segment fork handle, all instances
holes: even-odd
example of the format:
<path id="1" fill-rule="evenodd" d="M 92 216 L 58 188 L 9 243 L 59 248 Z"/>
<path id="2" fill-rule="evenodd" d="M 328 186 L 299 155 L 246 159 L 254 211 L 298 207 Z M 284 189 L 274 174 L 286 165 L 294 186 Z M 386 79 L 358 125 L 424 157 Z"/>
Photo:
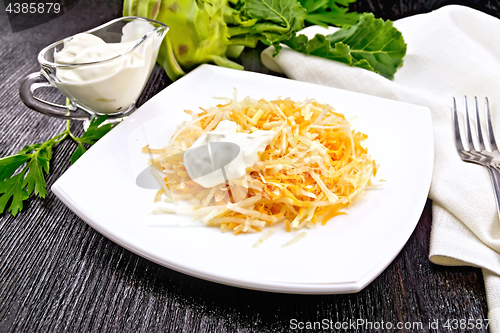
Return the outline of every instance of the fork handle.
<path id="1" fill-rule="evenodd" d="M 500 218 L 500 170 L 496 169 L 498 168 L 494 166 L 487 166 L 490 176 L 494 190 L 497 207 L 497 211 Z"/>

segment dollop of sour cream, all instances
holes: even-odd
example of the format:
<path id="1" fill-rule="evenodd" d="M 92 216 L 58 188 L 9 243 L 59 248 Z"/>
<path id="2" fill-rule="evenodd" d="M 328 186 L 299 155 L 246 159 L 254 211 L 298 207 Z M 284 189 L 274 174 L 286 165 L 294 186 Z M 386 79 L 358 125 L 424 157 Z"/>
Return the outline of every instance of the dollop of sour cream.
<path id="1" fill-rule="evenodd" d="M 59 64 L 76 66 L 57 68 L 56 76 L 59 80 L 57 86 L 72 97 L 80 104 L 94 112 L 106 114 L 123 111 L 135 103 L 143 89 L 155 63 L 158 50 L 153 39 L 157 36 L 152 36 L 143 42 L 133 51 L 128 53 L 146 33 L 155 29 L 150 23 L 142 21 L 131 21 L 122 28 L 122 35 L 120 43 L 108 43 L 93 34 L 85 33 L 79 33 L 65 40 L 63 49 L 54 53 L 54 63 Z M 84 65 L 92 62 L 103 62 L 90 65 Z M 118 56 L 118 58 L 110 61 L 105 61 Z"/>
<path id="2" fill-rule="evenodd" d="M 276 133 L 271 130 L 258 130 L 249 134 L 245 133 L 237 132 L 237 125 L 234 121 L 222 120 L 214 130 L 200 137 L 184 155 L 183 162 L 191 179 L 202 186 L 208 188 L 224 183 L 226 179 L 229 180 L 241 178 L 245 175 L 246 168 L 254 165 L 259 159 L 258 152 L 263 152 L 268 144 L 271 142 Z M 210 146 L 210 143 L 221 143 L 219 142 L 233 143 L 239 147 L 239 153 L 232 161 L 223 167 L 225 172 L 223 173 L 221 169 L 214 170 L 213 166 L 219 164 L 218 162 L 233 152 L 226 153 L 218 151 L 217 156 L 212 152 L 211 157 L 211 161 L 208 161 L 205 155 L 195 148 L 206 146 Z M 231 147 L 231 144 L 226 147 Z"/>

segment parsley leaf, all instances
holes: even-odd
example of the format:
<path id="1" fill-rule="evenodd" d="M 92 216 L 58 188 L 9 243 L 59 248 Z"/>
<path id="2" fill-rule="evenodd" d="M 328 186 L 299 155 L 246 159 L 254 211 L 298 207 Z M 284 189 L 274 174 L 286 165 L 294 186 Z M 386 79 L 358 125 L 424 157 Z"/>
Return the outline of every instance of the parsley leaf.
<path id="1" fill-rule="evenodd" d="M 58 142 L 57 139 L 65 135 L 63 133 L 49 140 L 42 144 L 37 144 L 26 146 L 20 151 L 17 154 L 0 159 L 0 214 L 6 209 L 8 202 L 12 199 L 11 204 L 8 209 L 15 216 L 23 207 L 22 202 L 28 198 L 33 191 L 39 197 L 43 198 L 47 195 L 46 184 L 43 173 L 48 174 L 49 170 L 49 162 L 52 156 L 52 146 Z M 16 170 L 25 165 L 26 165 L 19 173 L 13 176 Z"/>
<path id="2" fill-rule="evenodd" d="M 54 146 L 68 137 L 77 142 L 77 148 L 71 157 L 71 163 L 73 163 L 85 153 L 86 149 L 83 144 L 92 145 L 110 131 L 116 124 L 103 124 L 107 117 L 106 115 L 92 120 L 87 130 L 82 137 L 75 137 L 70 130 L 70 122 L 68 121 L 65 131 L 49 140 L 45 142 L 26 146 L 17 153 L 11 156 L 0 158 L 0 214 L 7 210 L 14 216 L 23 209 L 23 201 L 29 198 L 32 193 L 41 198 L 45 198 L 47 192 L 45 176 L 50 170 L 50 161 L 52 157 L 52 150 Z M 16 174 L 16 170 L 23 169 Z"/>
<path id="3" fill-rule="evenodd" d="M 27 199 L 29 195 L 25 188 L 24 189 L 22 183 L 25 171 L 20 173 L 15 176 L 2 181 L 0 184 L 0 212 L 4 211 L 10 199 L 13 198 L 9 209 L 14 217 L 16 214 L 23 209 L 23 201 Z"/>
<path id="4" fill-rule="evenodd" d="M 48 175 L 50 167 L 49 164 L 52 154 L 52 147 L 55 143 L 55 141 L 50 141 L 46 146 L 38 148 L 30 157 L 30 161 L 28 163 L 29 172 L 24 179 L 23 185 L 28 187 L 28 194 L 34 193 L 40 197 L 44 199 L 47 193 L 46 189 L 46 185 L 44 177 L 44 172 Z"/>
<path id="5" fill-rule="evenodd" d="M 79 142 L 78 141 L 78 146 L 76 150 L 75 150 L 71 156 L 71 164 L 73 164 L 86 152 L 86 148 Z"/>
<path id="6" fill-rule="evenodd" d="M 86 144 L 92 145 L 110 131 L 115 125 L 110 123 L 102 125 L 107 118 L 107 114 L 98 118 L 93 118 L 87 130 L 82 137 L 76 139 L 76 141 L 83 143 L 88 143 Z"/>
<path id="7" fill-rule="evenodd" d="M 107 114 L 93 119 L 92 120 L 87 130 L 82 137 L 77 138 L 71 137 L 77 142 L 78 146 L 74 152 L 71 157 L 71 164 L 75 163 L 86 151 L 86 149 L 83 145 L 83 143 L 90 145 L 92 145 L 96 142 L 111 130 L 116 124 L 106 123 L 108 124 L 103 124 L 107 118 Z"/>
<path id="8" fill-rule="evenodd" d="M 25 164 L 25 162 L 29 160 L 29 156 L 23 155 L 21 150 L 21 152 L 17 155 L 15 155 L 7 157 L 0 159 L 0 181 L 4 181 L 4 180 L 9 178 L 13 175 L 15 171 Z"/>

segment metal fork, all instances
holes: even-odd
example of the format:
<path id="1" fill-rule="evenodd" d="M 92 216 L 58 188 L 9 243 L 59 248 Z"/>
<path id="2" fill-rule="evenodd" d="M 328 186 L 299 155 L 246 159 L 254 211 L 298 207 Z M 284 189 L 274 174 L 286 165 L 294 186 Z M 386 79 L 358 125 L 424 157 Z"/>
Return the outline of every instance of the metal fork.
<path id="1" fill-rule="evenodd" d="M 485 98 L 486 120 L 486 131 L 484 137 L 481 127 L 477 97 L 475 97 L 475 115 L 476 121 L 475 132 L 475 136 L 477 140 L 477 146 L 472 138 L 471 121 L 469 116 L 467 99 L 464 95 L 465 113 L 465 137 L 467 149 L 464 148 L 458 120 L 456 102 L 455 98 L 453 98 L 453 121 L 456 147 L 459 155 L 463 161 L 479 164 L 487 168 L 494 190 L 497 206 L 497 211 L 500 217 L 500 153 L 497 146 L 492 125 L 488 97 Z M 485 139 L 489 147 L 487 148 L 485 144 Z"/>

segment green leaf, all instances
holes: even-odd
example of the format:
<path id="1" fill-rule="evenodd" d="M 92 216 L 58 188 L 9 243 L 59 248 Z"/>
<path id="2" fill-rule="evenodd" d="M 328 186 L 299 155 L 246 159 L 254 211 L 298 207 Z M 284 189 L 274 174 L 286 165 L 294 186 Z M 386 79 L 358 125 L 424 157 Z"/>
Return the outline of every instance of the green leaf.
<path id="1" fill-rule="evenodd" d="M 348 9 L 349 4 L 355 2 L 355 0 L 322 0 L 318 1 L 314 0 L 299 0 L 303 7 L 306 8 L 307 12 L 305 19 L 308 23 L 325 27 L 329 25 L 336 26 L 353 25 L 357 23 L 361 14 L 356 12 L 348 12 L 349 8 Z"/>
<path id="2" fill-rule="evenodd" d="M 318 34 L 309 41 L 305 35 L 300 35 L 291 39 L 286 45 L 299 52 L 324 58 L 352 65 L 352 57 L 350 54 L 350 50 L 348 46 L 342 43 L 336 43 L 333 48 L 325 36 Z"/>
<path id="3" fill-rule="evenodd" d="M 354 66 L 373 71 L 380 74 L 389 79 L 392 79 L 398 67 L 402 64 L 404 55 L 406 54 L 406 44 L 401 33 L 393 26 L 391 21 L 384 21 L 381 19 L 375 19 L 372 13 L 366 13 L 362 15 L 358 24 L 350 27 L 345 26 L 336 32 L 330 35 L 324 36 L 318 34 L 312 39 L 306 41 L 306 37 L 298 36 L 291 39 L 285 43 L 291 48 L 299 52 L 338 61 Z"/>
<path id="4" fill-rule="evenodd" d="M 52 157 L 52 148 L 59 138 L 64 135 L 64 133 L 49 140 L 42 144 L 35 144 L 26 146 L 17 153 L 17 154 L 0 159 L 0 214 L 4 212 L 8 202 L 13 199 L 9 209 L 14 216 L 23 208 L 22 201 L 26 200 L 33 192 L 43 199 L 47 195 L 46 183 L 44 177 L 44 171 L 46 175 L 50 168 L 50 160 Z M 16 170 L 25 164 L 27 163 L 26 167 L 18 174 L 14 175 Z"/>
<path id="5" fill-rule="evenodd" d="M 245 16 L 258 21 L 252 27 L 239 30 L 243 33 L 260 34 L 264 37 L 263 41 L 267 44 L 273 44 L 287 40 L 293 36 L 295 32 L 301 30 L 304 26 L 303 22 L 307 12 L 297 0 L 248 0 L 244 2 L 243 11 Z"/>
<path id="6" fill-rule="evenodd" d="M 328 0 L 318 0 L 320 1 L 314 0 L 299 0 L 301 4 L 306 10 L 308 14 L 313 12 L 321 8 L 323 8 L 327 7 L 330 1 Z"/>
<path id="7" fill-rule="evenodd" d="M 29 156 L 28 155 L 20 154 L 16 154 L 18 155 L 14 155 L 6 157 L 0 159 L 0 181 L 2 181 L 6 179 L 11 177 L 18 168 L 19 168 L 26 163 L 25 162 L 29 160 Z"/>
<path id="8" fill-rule="evenodd" d="M 34 192 L 36 196 L 37 195 L 43 199 L 47 194 L 46 185 L 43 172 L 44 166 L 49 164 L 49 160 L 43 158 L 39 158 L 35 157 L 28 163 L 29 170 L 23 182 L 23 186 L 28 187 L 27 191 L 28 195 Z"/>
<path id="9" fill-rule="evenodd" d="M 363 59 L 354 64 L 355 67 L 358 67 L 363 68 L 370 71 L 374 71 L 373 67 L 370 64 L 366 59 Z"/>
<path id="10" fill-rule="evenodd" d="M 78 141 L 78 146 L 76 150 L 73 153 L 71 157 L 71 164 L 74 164 L 86 151 L 85 147 L 79 142 Z"/>
<path id="11" fill-rule="evenodd" d="M 27 192 L 29 196 L 34 190 L 34 194 L 44 199 L 47 193 L 45 179 L 44 176 L 44 170 L 47 175 L 50 168 L 50 158 L 47 157 L 52 153 L 47 152 L 47 148 L 45 148 L 33 155 L 28 164 L 29 170 L 23 182 L 23 187 L 27 186 Z"/>
<path id="12" fill-rule="evenodd" d="M 366 13 L 362 15 L 359 23 L 355 26 L 342 28 L 333 34 L 326 36 L 331 44 L 340 42 L 349 45 L 353 59 L 353 65 L 358 66 L 357 63 L 364 59 L 373 67 L 373 71 L 382 75 L 391 80 L 397 69 L 403 62 L 407 46 L 401 33 L 393 25 L 392 21 L 385 21 L 381 19 L 375 19 L 373 14 Z M 363 63 L 359 66 L 364 66 Z"/>
<path id="13" fill-rule="evenodd" d="M 42 144 L 38 143 L 39 144 L 34 144 L 26 146 L 20 151 L 19 150 L 18 154 L 25 154 L 30 153 L 42 146 Z"/>
<path id="14" fill-rule="evenodd" d="M 357 1 L 355 0 L 331 0 L 330 3 L 331 3 L 330 7 L 331 5 L 336 3 L 341 5 L 342 6 L 347 7 L 350 5 L 348 4 L 354 3 Z"/>
<path id="15" fill-rule="evenodd" d="M 92 145 L 96 142 L 117 125 L 115 124 L 102 124 L 107 120 L 108 116 L 104 115 L 97 118 L 93 118 L 86 132 L 82 136 L 78 138 L 74 138 L 78 144 L 77 148 L 73 153 L 71 157 L 71 164 L 75 163 L 86 151 L 86 149 L 83 145 L 84 143 L 87 144 Z"/>
<path id="16" fill-rule="evenodd" d="M 290 0 L 246 0 L 244 6 L 246 13 L 252 18 L 257 19 L 260 21 L 270 21 L 285 27 L 291 27 L 293 22 L 298 18 L 303 18 L 306 14 L 305 10 L 298 1 Z"/>
<path id="17" fill-rule="evenodd" d="M 92 145 L 113 128 L 116 124 L 103 124 L 108 116 L 103 116 L 92 120 L 86 133 L 81 138 L 75 138 L 70 131 L 70 123 L 68 120 L 66 130 L 62 133 L 45 142 L 26 146 L 16 154 L 8 157 L 0 158 L 0 215 L 7 208 L 14 216 L 23 209 L 23 201 L 27 199 L 33 193 L 41 198 L 45 198 L 47 193 L 46 182 L 44 176 L 49 173 L 53 146 L 69 136 L 77 141 L 78 147 L 71 157 L 72 164 L 87 151 L 83 145 L 85 143 Z M 15 175 L 17 170 L 26 164 L 22 171 Z M 10 201 L 10 206 L 6 207 Z"/>
<path id="18" fill-rule="evenodd" d="M 92 145 L 110 131 L 116 124 L 112 124 L 108 123 L 109 124 L 100 125 L 107 119 L 108 115 L 104 115 L 97 118 L 93 118 L 87 130 L 82 137 L 76 138 L 79 143 L 84 143 Z"/>
<path id="19" fill-rule="evenodd" d="M 354 25 L 359 21 L 360 14 L 352 12 L 351 13 L 347 13 L 340 11 L 332 11 L 328 12 L 324 11 L 319 12 L 310 14 L 307 15 L 305 20 L 312 24 L 319 25 L 325 27 L 329 26 L 329 25 L 333 26 L 337 26 Z"/>
<path id="20" fill-rule="evenodd" d="M 23 201 L 27 199 L 29 196 L 28 192 L 24 189 L 23 183 L 24 171 L 15 176 L 0 182 L 0 213 L 4 212 L 7 206 L 8 202 L 12 199 L 11 203 L 8 209 L 12 214 L 14 216 L 23 209 Z"/>

